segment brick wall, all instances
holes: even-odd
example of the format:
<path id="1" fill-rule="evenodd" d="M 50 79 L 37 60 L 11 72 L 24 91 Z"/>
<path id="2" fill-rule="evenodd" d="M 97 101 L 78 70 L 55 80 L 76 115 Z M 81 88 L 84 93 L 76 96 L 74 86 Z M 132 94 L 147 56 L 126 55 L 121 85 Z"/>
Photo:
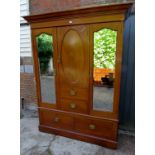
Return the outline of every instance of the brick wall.
<path id="1" fill-rule="evenodd" d="M 36 94 L 36 88 L 34 76 L 33 69 L 32 57 L 21 57 L 20 62 L 21 69 L 20 78 L 20 98 L 24 98 L 24 103 L 37 103 Z"/>
<path id="2" fill-rule="evenodd" d="M 20 57 L 20 65 L 33 65 L 33 62 L 32 57 Z"/>
<path id="3" fill-rule="evenodd" d="M 34 79 L 34 75 L 29 73 L 21 73 L 20 76 L 20 97 L 23 98 L 24 98 L 24 103 L 35 103 L 37 102 L 36 97 L 36 91 Z"/>
<path id="4" fill-rule="evenodd" d="M 110 74 L 108 73 L 114 73 L 114 70 L 110 69 L 98 68 L 94 68 L 94 73 L 93 78 L 94 76 L 94 81 L 97 81 L 95 82 L 100 81 L 101 81 L 101 77 L 105 77 L 105 76 Z"/>
<path id="5" fill-rule="evenodd" d="M 30 8 L 29 6 L 30 10 L 30 14 L 32 15 L 37 14 L 47 13 L 52 12 L 65 10 L 69 9 L 73 9 L 73 8 L 86 6 L 93 5 L 105 4 L 112 3 L 128 2 L 132 2 L 135 0 L 30 0 L 30 4 L 29 2 Z"/>

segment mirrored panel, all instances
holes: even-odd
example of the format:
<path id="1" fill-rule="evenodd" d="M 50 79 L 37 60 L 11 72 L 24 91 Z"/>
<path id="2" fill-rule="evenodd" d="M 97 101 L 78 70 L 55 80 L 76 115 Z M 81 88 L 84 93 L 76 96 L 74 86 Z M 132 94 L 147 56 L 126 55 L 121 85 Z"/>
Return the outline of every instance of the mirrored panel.
<path id="1" fill-rule="evenodd" d="M 47 35 L 49 34 L 42 33 L 35 39 L 37 40 L 38 56 L 40 78 L 41 96 L 42 102 L 46 103 L 50 103 L 52 104 L 56 103 L 55 85 L 55 72 L 53 58 L 53 39 L 52 35 Z"/>
<path id="2" fill-rule="evenodd" d="M 94 32 L 94 51 L 93 58 L 94 62 L 93 75 L 93 108 L 94 110 L 103 111 L 108 111 L 112 112 L 113 110 L 113 103 L 114 91 L 115 71 L 115 61 L 116 49 L 117 31 L 111 30 L 112 29 L 103 28 L 96 32 Z"/>

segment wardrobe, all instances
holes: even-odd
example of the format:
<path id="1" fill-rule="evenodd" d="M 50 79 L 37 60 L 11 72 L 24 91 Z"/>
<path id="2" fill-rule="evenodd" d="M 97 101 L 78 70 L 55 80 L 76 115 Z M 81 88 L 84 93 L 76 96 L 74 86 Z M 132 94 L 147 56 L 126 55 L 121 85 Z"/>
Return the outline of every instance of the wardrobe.
<path id="1" fill-rule="evenodd" d="M 36 15 L 32 15 L 24 17 L 31 24 L 32 43 L 34 66 L 36 85 L 39 116 L 39 131 L 55 134 L 112 148 L 117 148 L 117 140 L 119 117 L 119 108 L 120 86 L 122 56 L 123 34 L 123 26 L 126 12 L 133 3 L 124 3 L 122 4 L 117 4 L 92 6 L 79 8 L 75 8 L 71 10 L 62 11 Z"/>

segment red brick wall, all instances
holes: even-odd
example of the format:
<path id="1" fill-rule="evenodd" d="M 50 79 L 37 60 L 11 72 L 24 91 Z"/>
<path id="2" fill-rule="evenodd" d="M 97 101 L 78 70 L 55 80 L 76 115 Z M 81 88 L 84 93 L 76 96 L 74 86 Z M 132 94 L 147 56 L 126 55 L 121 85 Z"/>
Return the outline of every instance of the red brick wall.
<path id="1" fill-rule="evenodd" d="M 24 103 L 37 103 L 36 94 L 36 90 L 34 78 L 34 74 L 24 73 L 20 73 L 20 97 L 23 98 L 24 98 Z"/>
<path id="2" fill-rule="evenodd" d="M 114 73 L 114 70 L 109 69 L 105 69 L 101 68 L 102 69 L 98 68 L 94 68 L 94 73 L 93 78 L 94 76 L 94 81 L 97 81 L 95 82 L 100 81 L 101 81 L 101 77 L 105 77 L 105 75 L 108 75 L 110 73 Z"/>
<path id="3" fill-rule="evenodd" d="M 24 103 L 37 103 L 36 94 L 36 88 L 34 76 L 33 72 L 31 73 L 26 73 L 26 68 L 25 71 L 20 73 L 20 98 L 24 98 Z M 21 57 L 20 60 L 20 65 L 31 65 L 33 68 L 33 64 L 32 57 Z"/>
<path id="4" fill-rule="evenodd" d="M 131 1 L 133 2 L 135 0 L 30 0 L 30 14 L 34 15 L 35 14 L 50 13 L 48 12 L 60 11 L 70 9 L 72 9 L 76 7 L 87 6 L 91 5 L 95 5 L 107 3 L 116 3 Z"/>

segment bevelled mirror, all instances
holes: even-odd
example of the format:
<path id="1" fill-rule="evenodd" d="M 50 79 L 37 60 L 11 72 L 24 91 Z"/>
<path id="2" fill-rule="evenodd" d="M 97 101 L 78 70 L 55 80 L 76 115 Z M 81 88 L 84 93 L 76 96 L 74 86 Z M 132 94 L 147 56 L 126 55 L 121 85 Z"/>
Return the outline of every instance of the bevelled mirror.
<path id="1" fill-rule="evenodd" d="M 41 98 L 41 99 L 43 103 L 55 104 L 56 102 L 55 84 L 55 72 L 53 60 L 53 43 L 53 39 L 52 35 L 48 35 L 48 34 L 43 33 L 36 37 L 37 45 L 38 59 L 40 79 Z"/>
<path id="2" fill-rule="evenodd" d="M 96 32 L 94 32 L 94 43 L 93 62 L 93 109 L 99 111 L 108 111 L 112 112 L 113 110 L 114 91 L 115 73 L 115 67 L 116 51 L 117 31 L 111 30 L 113 29 L 103 28 Z"/>

